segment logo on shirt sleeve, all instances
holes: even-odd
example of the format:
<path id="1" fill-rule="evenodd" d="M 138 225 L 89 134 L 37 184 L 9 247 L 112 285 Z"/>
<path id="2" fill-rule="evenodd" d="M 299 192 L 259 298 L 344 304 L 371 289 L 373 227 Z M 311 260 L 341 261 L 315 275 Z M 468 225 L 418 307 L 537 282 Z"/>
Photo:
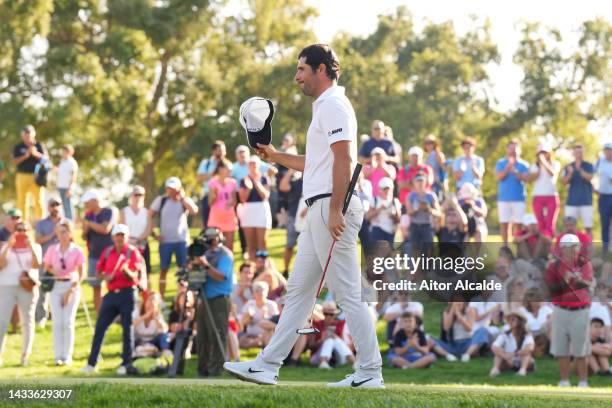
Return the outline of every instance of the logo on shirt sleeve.
<path id="1" fill-rule="evenodd" d="M 342 132 L 343 129 L 341 128 L 339 128 L 328 132 L 328 137 L 330 137 L 334 135 L 335 134 Z"/>

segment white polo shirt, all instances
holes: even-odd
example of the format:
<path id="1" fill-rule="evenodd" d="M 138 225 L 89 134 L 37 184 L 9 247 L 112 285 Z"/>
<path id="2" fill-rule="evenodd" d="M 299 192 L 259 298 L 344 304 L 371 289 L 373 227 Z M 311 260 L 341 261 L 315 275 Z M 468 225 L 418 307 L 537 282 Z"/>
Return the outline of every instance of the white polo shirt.
<path id="1" fill-rule="evenodd" d="M 317 195 L 331 193 L 332 189 L 333 154 L 330 146 L 336 142 L 345 140 L 350 141 L 350 153 L 352 164 L 357 162 L 357 120 L 352 105 L 346 96 L 344 87 L 332 86 L 317 98 L 313 103 L 313 117 L 307 133 L 305 161 L 305 167 L 303 175 L 303 198 L 310 198 Z"/>

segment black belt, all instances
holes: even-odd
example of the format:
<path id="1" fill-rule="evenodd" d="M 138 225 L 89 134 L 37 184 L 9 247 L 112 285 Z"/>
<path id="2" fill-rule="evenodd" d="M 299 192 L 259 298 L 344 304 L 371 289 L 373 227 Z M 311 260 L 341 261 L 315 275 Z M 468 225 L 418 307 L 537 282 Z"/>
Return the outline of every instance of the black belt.
<path id="1" fill-rule="evenodd" d="M 324 193 L 326 194 L 322 194 L 316 195 L 305 200 L 307 207 L 310 207 L 317 201 L 324 198 L 331 197 L 332 193 Z M 357 191 L 353 190 L 352 194 L 356 196 L 357 196 Z"/>
<path id="2" fill-rule="evenodd" d="M 56 280 L 62 282 L 71 281 L 71 279 L 69 278 L 64 279 L 56 278 Z"/>
<path id="3" fill-rule="evenodd" d="M 590 305 L 578 306 L 570 306 L 554 305 L 562 309 L 572 311 L 582 310 L 590 307 Z"/>

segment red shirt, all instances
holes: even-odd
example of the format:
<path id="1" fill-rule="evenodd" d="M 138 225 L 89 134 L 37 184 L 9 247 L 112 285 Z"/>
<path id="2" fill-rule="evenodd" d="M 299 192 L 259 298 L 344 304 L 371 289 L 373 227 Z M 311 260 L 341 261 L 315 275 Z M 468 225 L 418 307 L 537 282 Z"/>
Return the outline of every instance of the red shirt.
<path id="1" fill-rule="evenodd" d="M 398 184 L 405 182 L 411 182 L 418 173 L 422 173 L 426 175 L 426 190 L 429 191 L 431 190 L 431 186 L 429 182 L 430 176 L 433 172 L 430 166 L 426 164 L 421 164 L 413 167 L 409 165 L 403 166 L 399 171 L 397 175 L 397 180 Z M 399 199 L 402 204 L 404 204 L 407 197 L 411 190 L 410 188 L 400 188 L 399 195 Z"/>
<path id="2" fill-rule="evenodd" d="M 124 288 L 133 287 L 137 285 L 138 281 L 134 282 L 123 273 L 118 271 L 125 263 L 129 261 L 128 268 L 133 271 L 142 271 L 142 257 L 137 248 L 127 245 L 126 245 L 121 249 L 120 253 L 117 252 L 114 246 L 106 248 L 99 259 L 96 270 L 106 275 L 110 275 L 114 273 L 114 278 L 106 283 L 109 291 L 112 291 Z M 128 248 L 131 248 L 130 260 L 126 259 Z"/>
<path id="3" fill-rule="evenodd" d="M 345 321 L 343 320 L 334 320 L 329 324 L 325 324 L 325 320 L 314 321 L 312 326 L 320 331 L 316 335 L 316 341 L 319 342 L 323 339 L 323 334 L 327 332 L 328 328 L 333 328 L 334 332 L 337 336 L 342 337 Z"/>
<path id="4" fill-rule="evenodd" d="M 578 231 L 572 234 L 577 236 L 582 245 L 581 247 L 580 254 L 586 257 L 588 254 L 592 241 L 589 235 L 583 232 Z M 553 250 L 553 254 L 559 256 L 560 254 L 560 238 L 567 233 L 563 232 L 556 237 L 554 246 Z"/>
<path id="5" fill-rule="evenodd" d="M 589 306 L 591 302 L 588 287 L 582 288 L 578 288 L 575 278 L 571 278 L 567 284 L 563 278 L 567 272 L 577 273 L 585 281 L 591 281 L 593 277 L 592 265 L 588 261 L 584 265 L 580 266 L 575 261 L 568 263 L 563 260 L 556 260 L 549 263 L 547 268 L 545 281 L 550 290 L 552 298 L 552 303 L 559 306 L 576 308 Z"/>

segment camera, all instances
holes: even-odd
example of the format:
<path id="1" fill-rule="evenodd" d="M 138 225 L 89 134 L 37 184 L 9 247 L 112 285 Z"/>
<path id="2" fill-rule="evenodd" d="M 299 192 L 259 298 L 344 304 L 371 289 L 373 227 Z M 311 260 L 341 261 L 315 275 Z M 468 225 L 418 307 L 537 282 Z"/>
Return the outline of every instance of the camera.
<path id="1" fill-rule="evenodd" d="M 212 241 L 218 239 L 221 243 L 223 235 L 216 227 L 210 227 L 203 230 L 198 236 L 194 238 L 192 244 L 187 248 L 188 264 L 177 271 L 176 275 L 178 283 L 186 283 L 189 290 L 198 291 L 206 281 L 207 277 L 207 266 L 201 265 L 193 262 L 195 259 L 204 256 L 211 246 Z"/>

